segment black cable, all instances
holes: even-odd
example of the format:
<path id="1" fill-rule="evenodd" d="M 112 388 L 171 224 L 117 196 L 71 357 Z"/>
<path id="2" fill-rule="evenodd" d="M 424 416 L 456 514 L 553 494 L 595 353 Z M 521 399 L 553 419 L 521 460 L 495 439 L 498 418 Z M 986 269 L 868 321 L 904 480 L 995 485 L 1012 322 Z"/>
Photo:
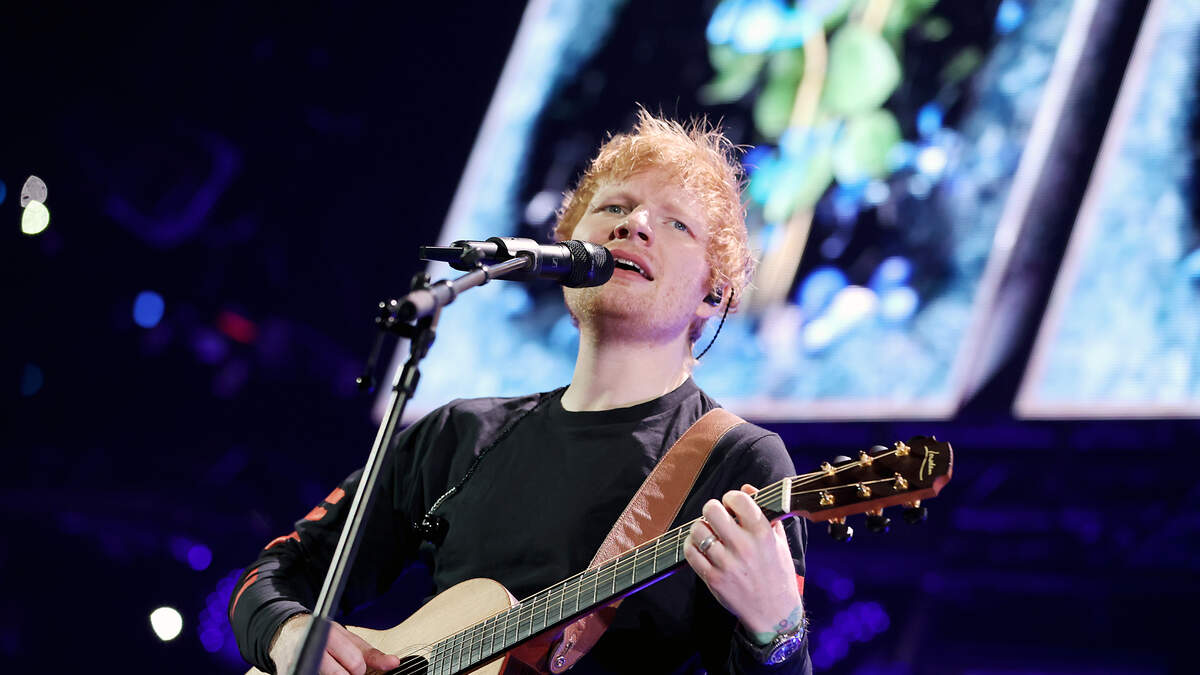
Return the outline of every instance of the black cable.
<path id="1" fill-rule="evenodd" d="M 729 296 L 724 313 L 723 314 L 717 329 L 709 343 L 699 355 L 695 357 L 698 360 L 703 357 L 712 346 L 719 334 L 729 312 L 734 294 L 732 286 L 729 290 Z"/>
<path id="2" fill-rule="evenodd" d="M 539 393 L 537 402 L 531 408 L 509 422 L 493 441 L 478 453 L 461 479 L 438 498 L 425 514 L 420 521 L 413 522 L 412 527 L 423 539 L 439 546 L 445 536 L 448 526 L 444 518 L 434 515 L 438 508 L 461 489 L 474 473 L 484 456 L 505 439 L 521 421 L 541 407 L 555 396 L 565 391 L 566 386 L 550 392 Z"/>

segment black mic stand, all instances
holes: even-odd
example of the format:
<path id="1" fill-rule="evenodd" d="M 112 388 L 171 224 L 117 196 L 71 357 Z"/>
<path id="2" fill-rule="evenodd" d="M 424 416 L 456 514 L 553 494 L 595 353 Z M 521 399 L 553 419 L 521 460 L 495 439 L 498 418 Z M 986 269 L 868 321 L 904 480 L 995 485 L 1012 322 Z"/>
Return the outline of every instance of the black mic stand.
<path id="1" fill-rule="evenodd" d="M 422 273 L 413 278 L 411 293 L 402 298 L 380 303 L 375 323 L 381 331 L 373 347 L 366 374 L 358 379 L 360 387 L 371 385 L 370 372 L 378 355 L 381 341 L 389 333 L 410 338 L 410 356 L 393 381 L 391 398 L 368 458 L 320 592 L 292 675 L 317 675 L 332 623 L 330 616 L 339 603 L 345 586 L 346 574 L 352 565 L 360 542 L 360 530 L 375 493 L 376 483 L 392 436 L 419 381 L 419 361 L 426 355 L 436 336 L 436 327 L 442 307 L 451 303 L 459 293 L 533 264 L 532 257 L 519 256 L 491 266 L 478 265 L 476 269 L 453 280 L 443 280 L 430 285 L 428 275 Z"/>

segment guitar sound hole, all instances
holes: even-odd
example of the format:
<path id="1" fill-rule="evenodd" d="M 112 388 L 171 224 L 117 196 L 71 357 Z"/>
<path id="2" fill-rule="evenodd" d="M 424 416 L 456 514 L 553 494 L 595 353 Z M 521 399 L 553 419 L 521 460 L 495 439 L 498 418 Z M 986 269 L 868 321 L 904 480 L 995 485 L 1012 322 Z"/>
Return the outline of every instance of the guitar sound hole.
<path id="1" fill-rule="evenodd" d="M 413 655 L 402 658 L 399 666 L 385 673 L 384 675 L 426 675 L 428 668 L 428 661 L 422 657 Z"/>

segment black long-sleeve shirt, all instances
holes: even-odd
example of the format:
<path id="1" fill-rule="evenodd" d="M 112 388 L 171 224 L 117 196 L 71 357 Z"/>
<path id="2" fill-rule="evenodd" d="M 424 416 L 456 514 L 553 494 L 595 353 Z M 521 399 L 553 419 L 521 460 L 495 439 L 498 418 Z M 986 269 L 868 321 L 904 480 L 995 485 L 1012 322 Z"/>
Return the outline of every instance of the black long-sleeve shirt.
<path id="1" fill-rule="evenodd" d="M 478 453 L 515 426 L 484 457 L 467 483 L 437 510 L 448 524 L 443 541 L 432 550 L 433 578 L 436 593 L 470 578 L 485 577 L 500 581 L 515 597 L 524 598 L 585 568 L 624 507 L 663 454 L 698 418 L 717 405 L 689 379 L 673 392 L 652 401 L 625 408 L 594 412 L 569 412 L 562 407 L 559 393 L 500 399 L 457 400 L 429 414 L 397 436 L 383 466 L 378 492 L 365 524 L 365 537 L 343 595 L 343 611 L 384 592 L 417 554 L 420 539 L 410 526 L 450 487 L 462 478 Z M 734 632 L 735 622 L 686 564 L 677 573 L 624 600 L 604 637 L 571 671 L 577 673 L 670 672 L 810 673 L 807 649 L 776 667 L 761 666 Z M 244 658 L 261 669 L 274 671 L 268 653 L 271 638 L 287 618 L 312 607 L 359 479 L 357 472 L 295 526 L 295 533 L 271 541 L 235 586 L 229 614 Z M 746 423 L 729 432 L 714 449 L 672 527 L 699 517 L 703 503 L 745 483 L 763 487 L 794 473 L 792 463 L 778 435 Z M 805 528 L 797 518 L 785 526 L 799 577 L 804 575 Z"/>

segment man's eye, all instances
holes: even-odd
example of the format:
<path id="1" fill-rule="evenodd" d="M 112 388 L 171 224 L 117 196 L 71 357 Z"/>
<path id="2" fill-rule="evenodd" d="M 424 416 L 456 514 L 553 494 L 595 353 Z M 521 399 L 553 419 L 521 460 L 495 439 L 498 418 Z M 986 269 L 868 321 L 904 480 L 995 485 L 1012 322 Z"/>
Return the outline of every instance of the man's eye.
<path id="1" fill-rule="evenodd" d="M 685 224 L 677 220 L 674 220 L 670 222 L 674 228 L 682 232 L 690 232 L 690 228 Z"/>
<path id="2" fill-rule="evenodd" d="M 604 206 L 603 209 L 605 212 L 617 215 L 623 215 L 627 212 L 623 206 L 613 204 Z"/>

